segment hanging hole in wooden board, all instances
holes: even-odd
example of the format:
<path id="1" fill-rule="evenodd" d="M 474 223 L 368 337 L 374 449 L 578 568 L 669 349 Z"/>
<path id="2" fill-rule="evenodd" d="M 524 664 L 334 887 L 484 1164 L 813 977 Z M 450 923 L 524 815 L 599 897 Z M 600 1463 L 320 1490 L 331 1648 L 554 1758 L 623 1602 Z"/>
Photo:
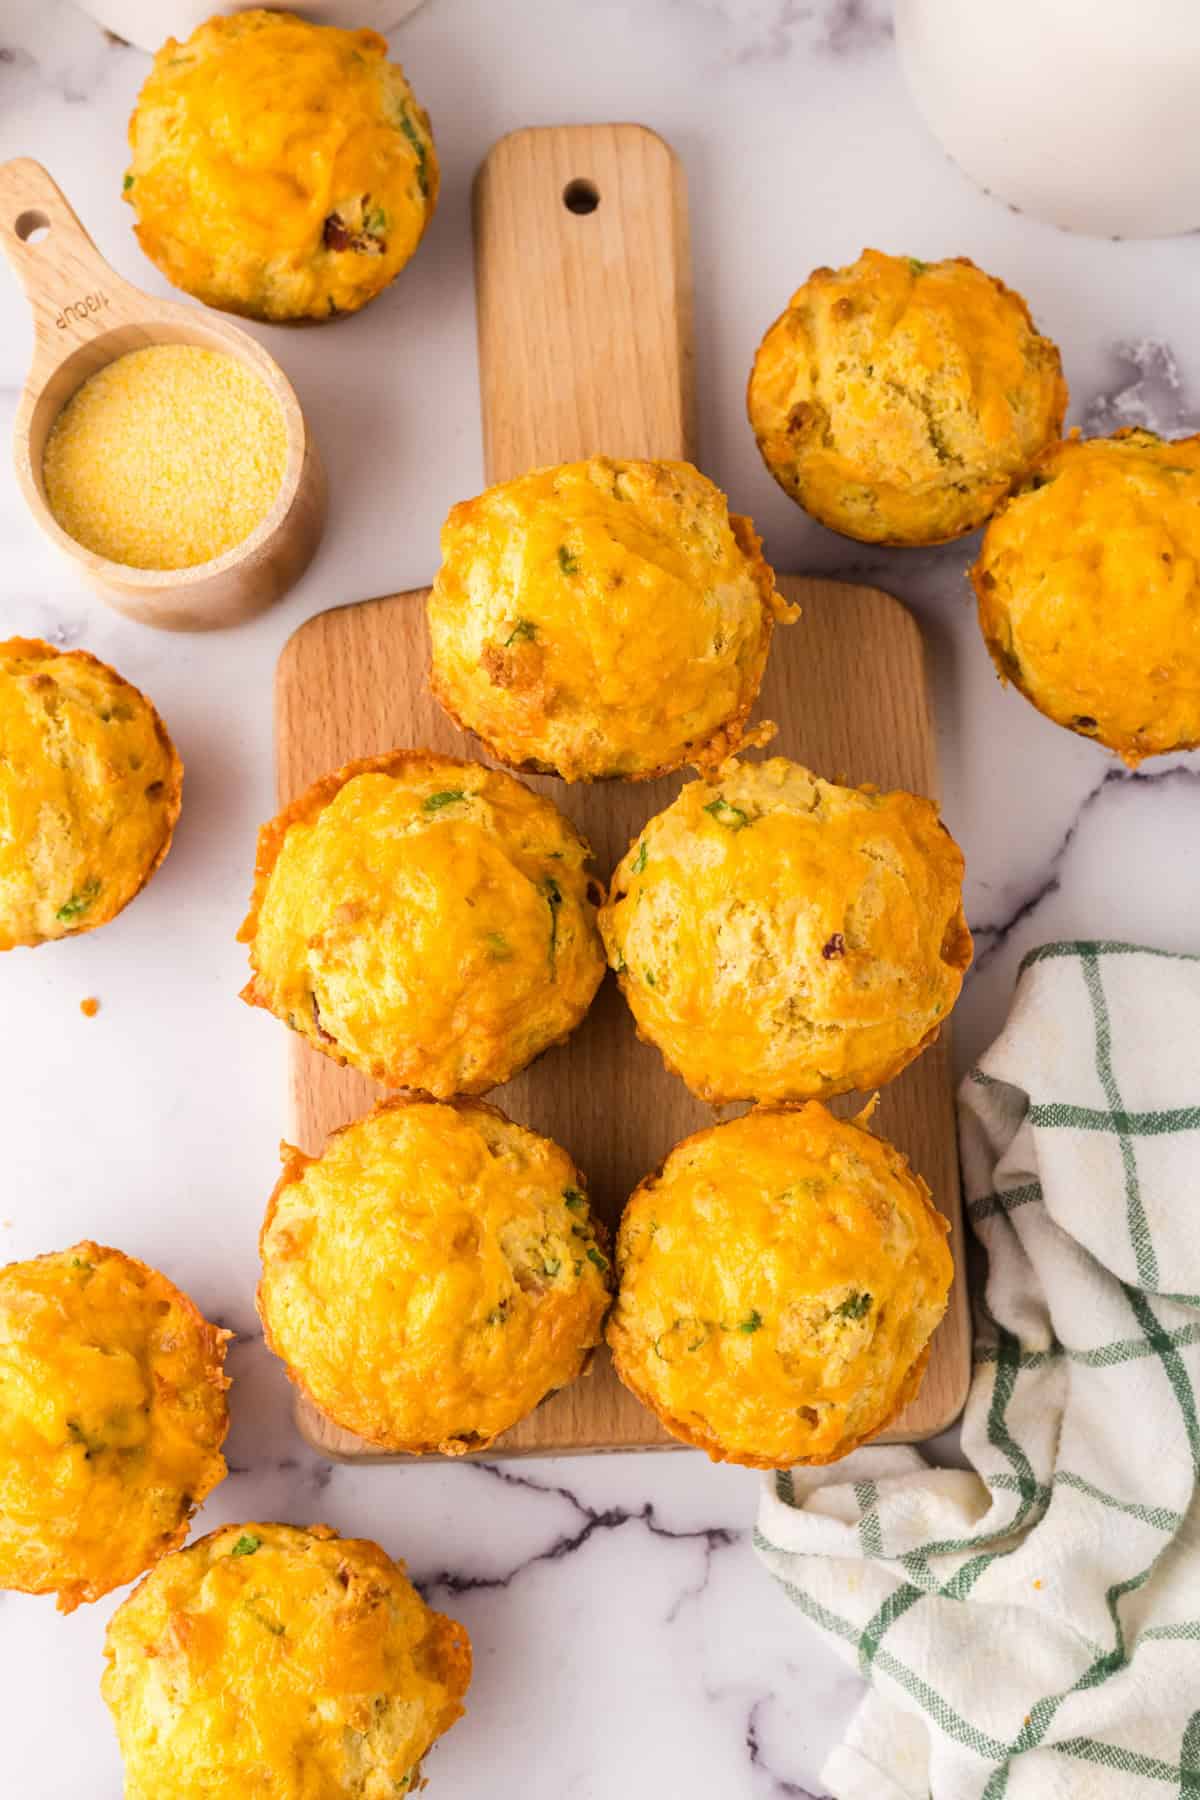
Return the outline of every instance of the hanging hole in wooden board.
<path id="1" fill-rule="evenodd" d="M 599 204 L 599 193 L 594 183 L 585 179 L 576 179 L 569 182 L 563 190 L 563 202 L 568 211 L 578 215 L 585 215 L 594 212 Z"/>
<path id="2" fill-rule="evenodd" d="M 36 242 L 48 233 L 50 226 L 49 218 L 42 212 L 37 210 L 28 210 L 20 214 L 15 222 L 14 229 L 19 240 L 23 242 Z"/>

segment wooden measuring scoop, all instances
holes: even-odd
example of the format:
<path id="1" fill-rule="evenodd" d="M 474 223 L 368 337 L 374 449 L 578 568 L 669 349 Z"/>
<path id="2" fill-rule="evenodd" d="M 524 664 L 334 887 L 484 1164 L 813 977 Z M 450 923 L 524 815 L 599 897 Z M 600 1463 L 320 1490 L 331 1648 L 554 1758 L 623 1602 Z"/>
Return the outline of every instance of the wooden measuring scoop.
<path id="1" fill-rule="evenodd" d="M 17 480 L 37 524 L 113 607 L 143 623 L 181 631 L 235 625 L 278 600 L 304 572 L 316 549 L 324 526 L 326 489 L 321 463 L 293 388 L 279 366 L 254 339 L 234 325 L 190 306 L 150 297 L 121 278 L 106 264 L 57 185 L 36 161 L 24 157 L 0 165 L 0 243 L 27 293 L 34 319 L 34 353 L 13 430 Z M 89 551 L 60 528 L 47 503 L 41 466 L 51 426 L 72 394 L 97 370 L 127 352 L 161 343 L 191 344 L 238 358 L 263 380 L 283 410 L 288 453 L 281 485 L 271 510 L 248 537 L 218 557 L 187 569 L 157 570 L 129 567 Z"/>

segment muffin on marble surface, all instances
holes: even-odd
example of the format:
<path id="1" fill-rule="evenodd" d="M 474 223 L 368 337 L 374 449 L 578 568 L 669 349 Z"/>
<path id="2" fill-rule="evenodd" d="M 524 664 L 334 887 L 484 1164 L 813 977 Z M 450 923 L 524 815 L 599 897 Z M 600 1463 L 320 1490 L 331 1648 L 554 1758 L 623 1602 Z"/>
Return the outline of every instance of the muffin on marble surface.
<path id="1" fill-rule="evenodd" d="M 181 44 L 168 38 L 141 91 L 129 128 L 131 159 L 124 183 L 125 197 L 137 212 L 136 234 L 145 253 L 174 284 L 211 306 L 267 321 L 318 321 L 360 309 L 388 285 L 414 254 L 435 208 L 440 177 L 429 121 L 379 34 L 317 25 L 289 13 L 258 9 L 210 19 Z"/>
<path id="2" fill-rule="evenodd" d="M 635 1191 L 622 1218 L 617 1245 L 618 1297 L 606 1331 L 618 1376 L 673 1434 L 717 1460 L 764 1468 L 833 1462 L 888 1426 L 918 1392 L 953 1277 L 947 1222 L 933 1207 L 927 1187 L 897 1150 L 856 1122 L 834 1118 L 820 1102 L 797 1108 L 763 1108 L 685 1139 Z"/>
<path id="3" fill-rule="evenodd" d="M 183 768 L 163 722 L 150 702 L 114 670 L 85 651 L 62 651 L 39 639 L 12 638 L 0 643 L 0 950 L 36 945 L 92 929 L 111 920 L 137 895 L 167 854 L 180 808 Z"/>
<path id="4" fill-rule="evenodd" d="M 351 763 L 311 787 L 260 831 L 253 896 L 240 938 L 249 944 L 253 976 L 241 997 L 275 1013 L 325 1054 L 392 1086 L 440 1097 L 481 1093 L 509 1078 L 545 1049 L 564 1040 L 582 1019 L 604 974 L 604 959 L 595 916 L 600 887 L 586 875 L 589 847 L 555 806 L 503 771 L 421 750 L 399 750 Z"/>
<path id="5" fill-rule="evenodd" d="M 334 1422 L 389 1451 L 454 1455 L 484 1448 L 587 1366 L 608 1307 L 608 1262 L 590 1214 L 583 1179 L 564 1150 L 478 1100 L 448 1104 L 392 1099 L 330 1137 L 318 1159 L 285 1146 L 285 1168 L 270 1202 L 260 1241 L 263 1269 L 257 1300 L 268 1344 L 285 1363 L 292 1379 Z"/>
<path id="6" fill-rule="evenodd" d="M 227 1472 L 220 1448 L 228 1427 L 224 1357 L 230 1334 L 211 1325 L 165 1276 L 121 1252 L 84 1240 L 73 1248 L 0 1268 L 0 1586 L 37 1594 L 54 1592 L 64 1613 L 136 1578 L 185 1539 L 192 1513 Z"/>
<path id="7" fill-rule="evenodd" d="M 670 806 L 650 820 L 616 869 L 600 920 L 607 953 L 642 1036 L 699 1097 L 716 1106 L 736 1100 L 797 1100 L 871 1088 L 892 1078 L 934 1040 L 958 995 L 973 950 L 962 909 L 963 857 L 929 800 L 901 791 L 884 793 L 826 783 L 784 757 L 729 764 L 714 783 L 689 782 Z"/>
<path id="8" fill-rule="evenodd" d="M 461 1715 L 471 1673 L 470 1641 L 462 1625 L 428 1608 L 407 1578 L 404 1567 L 371 1541 L 340 1537 L 328 1527 L 253 1523 L 225 1526 L 165 1559 L 119 1608 L 108 1625 L 102 1692 L 114 1719 L 125 1768 L 124 1800 L 246 1800 L 251 1793 L 276 1800 L 373 1800 L 416 1793 L 422 1783 L 422 1758 Z"/>
<path id="9" fill-rule="evenodd" d="M 972 573 L 982 631 L 1002 681 L 1011 681 L 1048 719 L 1108 746 L 1132 766 L 1149 756 L 1200 746 L 1200 435 L 1168 441 L 1142 427 L 1086 440 L 1076 433 L 1044 453 L 1027 480 L 990 523 Z"/>
<path id="10" fill-rule="evenodd" d="M 1068 397 L 1058 349 L 1037 331 L 1022 297 L 963 257 L 928 263 L 867 249 L 845 269 L 816 269 L 763 338 L 750 376 L 747 400 L 750 421 L 767 467 L 785 491 L 822 524 L 860 541 L 900 545 L 928 545 L 952 539 L 978 527 L 1060 431 Z"/>
<path id="11" fill-rule="evenodd" d="M 453 507 L 442 530 L 442 562 L 428 602 L 434 694 L 446 711 L 507 765 L 556 773 L 567 780 L 646 779 L 689 763 L 717 761 L 738 745 L 760 686 L 774 622 L 798 616 L 780 597 L 750 521 L 729 513 L 723 493 L 688 463 L 594 459 L 534 471 Z"/>

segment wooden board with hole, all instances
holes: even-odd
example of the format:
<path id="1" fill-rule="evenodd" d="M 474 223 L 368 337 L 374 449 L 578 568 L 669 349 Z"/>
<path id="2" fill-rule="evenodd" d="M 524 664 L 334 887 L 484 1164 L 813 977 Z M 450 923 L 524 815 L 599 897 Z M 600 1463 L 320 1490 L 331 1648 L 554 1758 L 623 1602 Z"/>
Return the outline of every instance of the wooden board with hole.
<path id="1" fill-rule="evenodd" d="M 639 126 L 593 126 L 518 131 L 490 152 L 476 185 L 476 258 L 485 469 L 489 482 L 591 453 L 694 459 L 691 393 L 690 277 L 683 178 L 669 147 Z M 923 647 L 914 619 L 879 590 L 788 576 L 779 585 L 805 609 L 801 624 L 776 631 L 759 709 L 781 727 L 774 747 L 829 777 L 937 793 L 937 776 Z M 302 625 L 281 655 L 275 696 L 280 804 L 347 760 L 404 745 L 478 757 L 480 748 L 447 720 L 429 696 L 424 590 L 337 608 Z M 593 1203 L 611 1228 L 634 1185 L 683 1137 L 715 1119 L 635 1036 L 631 1018 L 610 975 L 574 1037 L 488 1097 L 512 1116 L 562 1143 L 588 1177 Z M 678 1447 L 617 1380 L 603 1349 L 584 1378 L 549 1399 L 485 1453 L 491 1457 Z M 945 1038 L 884 1091 L 874 1124 L 908 1154 L 951 1222 L 956 1265 L 963 1268 L 951 1064 Z M 646 821 L 678 793 L 678 776 L 651 784 L 568 785 L 547 776 L 529 780 L 564 810 L 592 844 L 603 880 Z M 292 1039 L 288 1136 L 314 1153 L 330 1130 L 367 1111 L 381 1090 Z M 912 1442 L 942 1430 L 961 1410 L 970 1367 L 965 1283 L 960 1272 L 923 1388 L 889 1437 Z M 307 1440 L 324 1455 L 355 1462 L 404 1460 L 367 1446 L 300 1401 L 297 1418 Z"/>

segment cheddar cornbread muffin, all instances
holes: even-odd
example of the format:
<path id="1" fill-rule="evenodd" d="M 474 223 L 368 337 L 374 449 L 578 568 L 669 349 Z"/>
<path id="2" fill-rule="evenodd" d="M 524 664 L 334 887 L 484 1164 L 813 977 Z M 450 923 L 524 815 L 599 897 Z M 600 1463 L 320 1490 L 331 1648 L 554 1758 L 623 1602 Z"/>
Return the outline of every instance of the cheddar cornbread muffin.
<path id="1" fill-rule="evenodd" d="M 85 1240 L 67 1250 L 0 1268 L 0 1587 L 55 1594 L 64 1613 L 132 1580 L 185 1539 L 191 1514 L 227 1472 L 220 1449 L 228 1424 L 223 1365 L 229 1334 L 212 1326 L 165 1276 L 120 1252 Z"/>
<path id="2" fill-rule="evenodd" d="M 403 750 L 349 764 L 309 789 L 260 831 L 252 906 L 239 935 L 248 944 L 254 974 L 241 997 L 274 1012 L 322 1052 L 389 1085 L 422 1091 L 436 1098 L 484 1092 L 569 1035 L 586 1012 L 605 969 L 595 914 L 601 891 L 586 875 L 589 848 L 554 805 L 502 771 L 420 750 Z"/>
<path id="3" fill-rule="evenodd" d="M 223 1527 L 164 1560 L 119 1608 L 108 1625 L 102 1692 L 116 1725 L 125 1771 L 124 1800 L 247 1800 L 251 1794 L 278 1800 L 379 1800 L 420 1790 L 422 1758 L 461 1715 L 471 1672 L 470 1642 L 463 1626 L 427 1607 L 406 1577 L 404 1566 L 368 1540 L 341 1538 L 329 1527 L 255 1523 Z"/>
<path id="4" fill-rule="evenodd" d="M 414 254 L 435 208 L 440 177 L 430 124 L 382 37 L 370 30 L 349 31 L 311 23 L 286 11 L 255 10 L 209 19 L 182 44 L 168 38 L 144 84 L 129 126 L 131 159 L 124 181 L 125 197 L 137 212 L 136 234 L 145 253 L 174 284 L 211 306 L 267 321 L 320 320 L 360 309 L 386 287 Z"/>
<path id="5" fill-rule="evenodd" d="M 854 539 L 899 545 L 928 545 L 952 539 L 979 526 L 1060 430 L 1068 397 L 1058 349 L 1038 333 L 1022 297 L 962 257 L 932 263 L 865 250 L 853 266 L 815 270 L 763 338 L 750 376 L 747 401 L 750 421 L 767 468 L 787 493 L 820 522 Z"/>
<path id="6" fill-rule="evenodd" d="M 112 669 L 85 651 L 63 652 L 38 639 L 13 638 L 0 643 L 0 951 L 39 944 L 92 929 L 111 920 L 138 894 L 167 854 L 180 807 L 183 768 L 164 724 L 147 698 Z"/>
<path id="7" fill-rule="evenodd" d="M 738 1099 L 787 1100 L 814 1098 L 886 1083 L 933 1041 L 957 997 L 973 950 L 960 903 L 964 859 L 929 800 L 901 791 L 883 793 L 828 784 L 786 758 L 728 764 L 716 783 L 692 782 L 645 827 L 615 871 L 600 922 L 606 948 L 640 1032 L 698 1096 L 716 1106 Z"/>
<path id="8" fill-rule="evenodd" d="M 946 1220 L 933 1208 L 928 1189 L 894 1147 L 812 1101 L 800 1108 L 765 1108 L 685 1139 L 634 1193 L 622 1218 L 617 1247 L 619 1290 L 607 1334 L 618 1376 L 674 1435 L 718 1460 L 765 1468 L 833 1462 L 890 1424 L 920 1389 L 931 1337 L 945 1310 L 953 1273 Z"/>
<path id="9" fill-rule="evenodd" d="M 333 1421 L 386 1449 L 454 1455 L 482 1448 L 581 1373 L 599 1339 L 608 1301 L 608 1262 L 591 1218 L 583 1180 L 564 1150 L 478 1100 L 450 1104 L 392 1099 L 330 1137 L 319 1159 L 284 1145 L 285 1168 L 270 1202 L 260 1241 L 263 1271 L 257 1299 L 268 1342 L 295 1381 Z"/>
<path id="10" fill-rule="evenodd" d="M 1077 432 L 1045 453 L 1024 485 L 989 525 L 972 576 L 983 634 L 1002 681 L 1011 681 L 1050 720 L 1102 743 L 1132 766 L 1149 756 L 1200 746 L 1200 435 L 1171 441 L 1139 427 L 1084 441 Z"/>
<path id="11" fill-rule="evenodd" d="M 595 459 L 534 471 L 453 507 L 441 532 L 442 563 L 429 598 L 433 693 L 447 712 L 509 766 L 553 772 L 570 781 L 604 778 L 645 779 L 690 762 L 718 760 L 738 745 L 760 685 L 774 622 L 798 615 L 781 600 L 750 521 L 729 513 L 722 492 L 688 463 Z"/>

